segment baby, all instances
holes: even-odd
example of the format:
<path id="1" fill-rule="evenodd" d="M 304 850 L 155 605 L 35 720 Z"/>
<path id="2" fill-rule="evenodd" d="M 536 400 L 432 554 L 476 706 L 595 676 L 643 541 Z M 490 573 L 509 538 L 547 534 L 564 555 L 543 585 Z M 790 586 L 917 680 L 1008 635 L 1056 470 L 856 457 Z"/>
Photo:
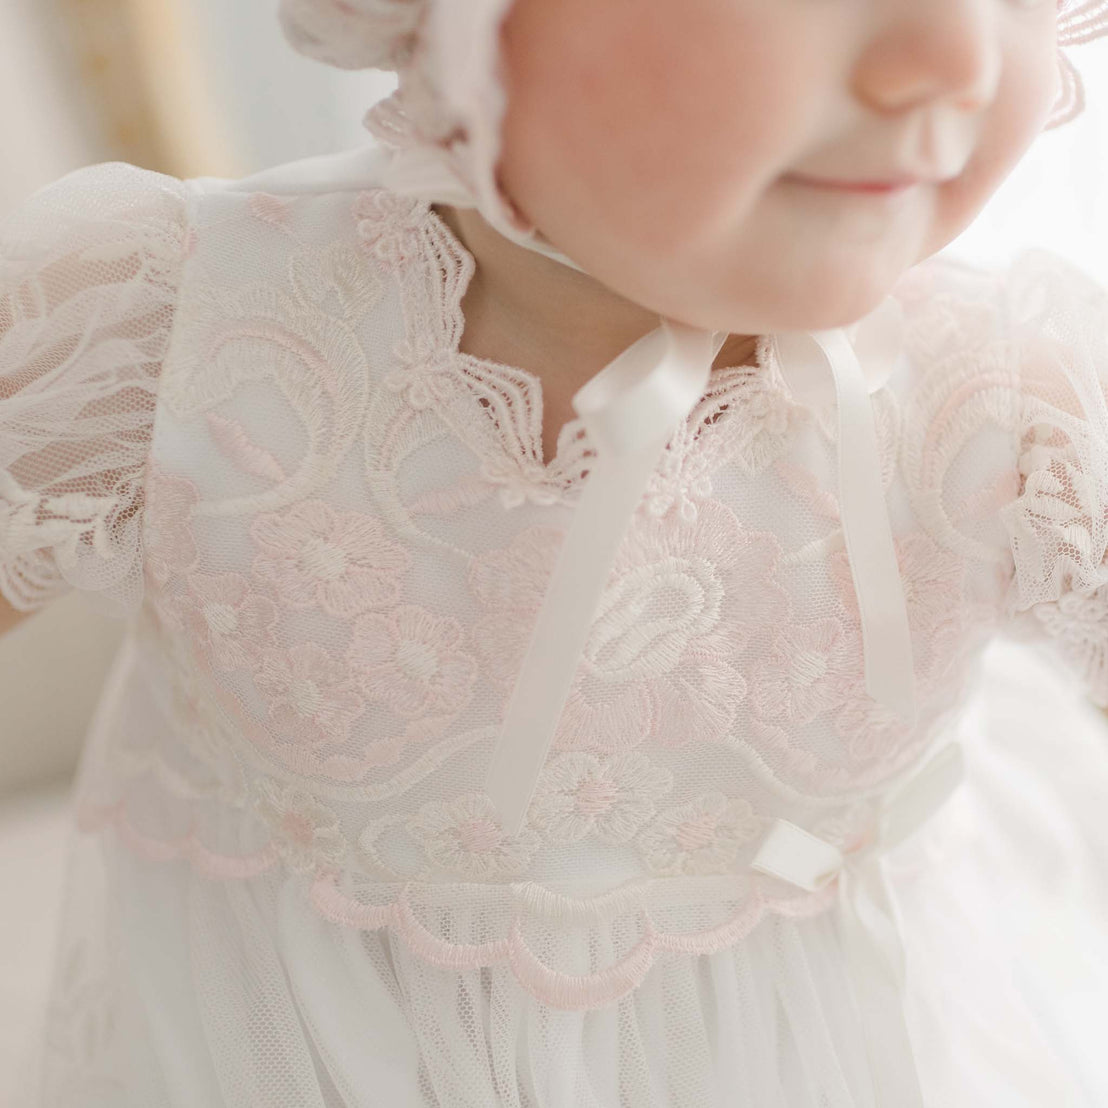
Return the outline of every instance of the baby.
<path id="1" fill-rule="evenodd" d="M 1108 32 L 1108 3 L 925 0 L 284 0 L 281 18 L 295 46 L 333 65 L 397 69 L 399 90 L 367 116 L 374 145 L 237 179 L 176 179 L 117 163 L 82 170 L 41 191 L 0 230 L 0 591 L 12 620 L 74 587 L 130 622 L 81 759 L 60 951 L 36 1105 L 154 1108 L 961 1108 L 1108 1104 L 1101 1026 L 1108 985 L 1106 846 L 1098 835 L 1108 764 L 1088 758 L 1079 785 L 983 756 L 984 734 L 961 718 L 985 647 L 1002 629 L 1047 641 L 1095 703 L 1108 707 L 1108 294 L 1063 258 L 1032 250 L 995 275 L 941 257 L 1042 132 L 1081 109 L 1080 82 L 1059 48 Z M 1004 718 L 1004 731 L 1074 752 L 1085 725 Z"/>
<path id="2" fill-rule="evenodd" d="M 732 335 L 716 364 L 741 365 L 752 359 L 755 333 L 836 327 L 851 323 L 877 306 L 904 271 L 941 250 L 969 225 L 1041 131 L 1060 93 L 1055 6 L 1050 2 L 837 4 L 640 0 L 633 5 L 575 0 L 517 0 L 504 21 L 503 52 L 508 99 L 498 180 L 522 218 L 582 266 L 593 279 L 515 249 L 471 208 L 443 213 L 479 262 L 464 305 L 468 325 L 462 346 L 475 354 L 531 367 L 543 378 L 548 458 L 577 388 L 664 315 Z M 898 188 L 836 189 L 836 182 L 898 184 Z"/>

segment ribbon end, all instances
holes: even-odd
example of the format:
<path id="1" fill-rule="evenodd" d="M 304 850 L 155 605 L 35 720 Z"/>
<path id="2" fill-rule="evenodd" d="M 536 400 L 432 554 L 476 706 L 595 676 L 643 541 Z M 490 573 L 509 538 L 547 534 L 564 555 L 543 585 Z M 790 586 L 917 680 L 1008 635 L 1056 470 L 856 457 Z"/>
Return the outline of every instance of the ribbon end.
<path id="1" fill-rule="evenodd" d="M 516 837 L 522 829 L 531 797 L 520 779 L 521 775 L 518 767 L 510 764 L 501 757 L 495 757 L 487 775 L 484 792 L 491 802 L 499 821 L 502 833 L 507 837 Z M 513 750 L 510 745 L 500 750 Z"/>
<path id="2" fill-rule="evenodd" d="M 918 705 L 916 699 L 914 673 L 909 669 L 905 668 L 896 673 L 888 674 L 873 671 L 867 666 L 866 681 L 866 692 L 877 702 L 891 711 L 907 726 L 914 726 L 918 719 Z"/>

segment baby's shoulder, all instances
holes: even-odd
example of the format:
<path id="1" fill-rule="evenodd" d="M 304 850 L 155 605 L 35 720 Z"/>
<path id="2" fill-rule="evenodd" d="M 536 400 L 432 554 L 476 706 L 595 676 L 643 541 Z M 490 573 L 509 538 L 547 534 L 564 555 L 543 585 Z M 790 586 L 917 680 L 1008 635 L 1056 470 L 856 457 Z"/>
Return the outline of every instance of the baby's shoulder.
<path id="1" fill-rule="evenodd" d="M 236 207 L 253 212 L 278 224 L 283 213 L 311 213 L 344 206 L 350 210 L 357 197 L 367 194 L 394 197 L 386 183 L 387 152 L 380 146 L 371 144 L 333 154 L 305 158 L 277 165 L 241 178 L 197 177 L 187 181 L 203 207 L 224 212 Z"/>
<path id="2" fill-rule="evenodd" d="M 287 287 L 299 294 L 307 291 L 305 280 L 330 284 L 354 281 L 387 287 L 397 285 L 399 277 L 423 274 L 419 262 L 438 245 L 440 223 L 428 202 L 405 195 L 386 180 L 386 153 L 380 146 L 368 145 L 350 151 L 286 163 L 243 178 L 192 178 L 188 182 L 196 197 L 192 271 L 201 285 L 211 277 L 222 285 L 232 283 Z M 365 306 L 363 296 L 343 304 L 352 321 Z"/>

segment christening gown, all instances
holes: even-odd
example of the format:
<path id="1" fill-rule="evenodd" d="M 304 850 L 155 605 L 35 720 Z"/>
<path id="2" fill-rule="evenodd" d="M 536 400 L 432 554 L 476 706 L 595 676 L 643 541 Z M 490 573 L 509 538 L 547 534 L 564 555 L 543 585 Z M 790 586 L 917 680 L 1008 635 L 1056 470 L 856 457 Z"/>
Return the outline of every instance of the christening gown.
<path id="1" fill-rule="evenodd" d="M 910 635 L 915 711 L 904 715 L 868 691 L 867 588 L 845 528 L 843 396 L 793 388 L 777 336 L 760 336 L 753 364 L 713 368 L 687 417 L 675 422 L 617 546 L 519 827 L 504 821 L 487 784 L 511 699 L 598 450 L 583 416 L 563 426 L 554 459 L 542 456 L 542 384 L 532 372 L 462 353 L 462 301 L 476 264 L 431 205 L 384 188 L 372 148 L 239 180 L 178 180 L 117 162 L 79 170 L 35 194 L 0 231 L 0 592 L 19 610 L 36 610 L 72 588 L 128 624 L 93 721 L 74 788 L 65 899 L 33 1108 L 1096 1108 L 1108 1105 L 1108 1066 L 1101 1038 L 1108 1012 L 1108 750 L 1098 705 L 1108 704 L 1108 292 L 1062 257 L 1031 249 L 995 272 L 940 254 L 906 272 L 891 292 L 904 323 L 901 355 L 866 378 L 875 490 L 884 504 Z M 987 698 L 976 697 L 987 646 L 1003 637 L 1040 642 L 1052 661 L 1025 675 L 1021 652 Z"/>

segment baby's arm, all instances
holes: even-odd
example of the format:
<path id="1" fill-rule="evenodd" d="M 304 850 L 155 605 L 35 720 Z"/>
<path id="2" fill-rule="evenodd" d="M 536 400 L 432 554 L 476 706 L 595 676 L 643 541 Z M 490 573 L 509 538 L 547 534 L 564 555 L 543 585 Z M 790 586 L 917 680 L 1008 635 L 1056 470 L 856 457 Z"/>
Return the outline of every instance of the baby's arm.
<path id="1" fill-rule="evenodd" d="M 163 359 L 170 340 L 189 241 L 192 193 L 185 182 L 121 163 L 107 163 L 76 171 L 40 190 L 0 225 L 0 635 L 73 588 L 84 592 L 98 611 L 125 619 L 142 600 L 145 480 Z"/>
<path id="2" fill-rule="evenodd" d="M 13 607 L 0 595 L 0 638 L 30 616 L 31 612 L 20 612 Z"/>
<path id="3" fill-rule="evenodd" d="M 1108 711 L 1108 289 L 1066 259 L 1042 250 L 1026 250 L 1011 271 L 1007 312 L 1014 324 L 1013 347 L 1019 357 L 1021 415 L 1018 451 L 1019 496 L 1000 510 L 1011 545 L 1014 569 L 1007 602 L 1008 630 L 1018 637 L 1045 643 L 1079 679 L 1096 706 Z"/>

